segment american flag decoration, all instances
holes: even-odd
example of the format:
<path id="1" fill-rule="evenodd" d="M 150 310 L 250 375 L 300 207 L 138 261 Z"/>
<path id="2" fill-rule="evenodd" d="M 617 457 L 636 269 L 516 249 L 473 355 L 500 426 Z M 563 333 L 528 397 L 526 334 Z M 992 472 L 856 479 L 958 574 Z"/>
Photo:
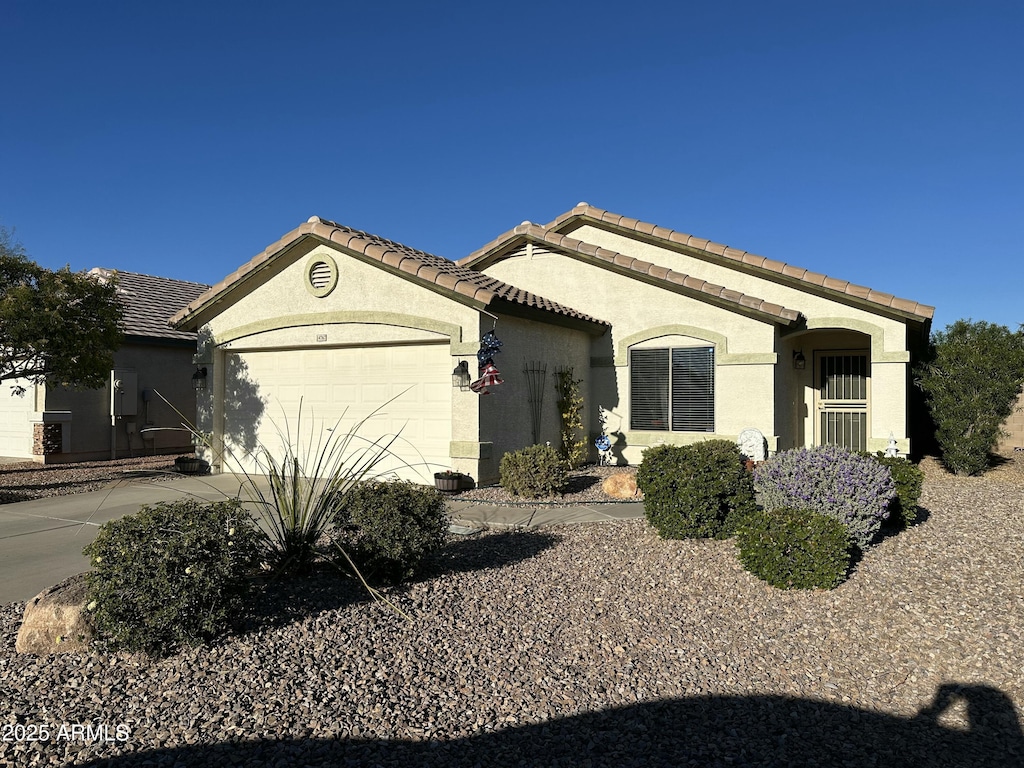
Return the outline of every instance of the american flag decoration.
<path id="1" fill-rule="evenodd" d="M 482 395 L 490 393 L 487 387 L 494 386 L 504 383 L 500 377 L 498 369 L 494 365 L 492 361 L 484 366 L 479 379 L 470 384 L 470 389 L 475 392 Z"/>
<path id="2" fill-rule="evenodd" d="M 480 378 L 470 384 L 470 390 L 482 395 L 491 394 L 487 387 L 492 387 L 504 383 L 494 363 L 493 356 L 501 351 L 502 342 L 496 336 L 492 330 L 487 332 L 481 340 L 481 345 L 477 355 L 480 373 Z"/>

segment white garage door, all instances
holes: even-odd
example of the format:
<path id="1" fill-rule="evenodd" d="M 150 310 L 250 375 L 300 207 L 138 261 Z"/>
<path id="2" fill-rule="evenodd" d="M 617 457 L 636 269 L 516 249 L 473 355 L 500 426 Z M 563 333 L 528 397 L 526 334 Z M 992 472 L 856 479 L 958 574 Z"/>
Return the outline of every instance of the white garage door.
<path id="1" fill-rule="evenodd" d="M 33 425 L 30 420 L 33 410 L 33 394 L 30 384 L 28 392 L 21 396 L 11 394 L 10 385 L 19 382 L 9 381 L 0 385 L 0 456 L 10 457 L 31 458 L 33 442 Z"/>
<path id="2" fill-rule="evenodd" d="M 448 343 L 429 345 L 404 345 L 373 347 L 240 352 L 226 354 L 227 380 L 225 396 L 225 440 L 235 458 L 247 454 L 243 444 L 252 440 L 279 457 L 283 450 L 283 435 L 290 433 L 290 442 L 304 453 L 334 433 L 345 434 L 367 416 L 352 449 L 365 447 L 377 439 L 384 443 L 397 435 L 388 457 L 374 468 L 374 473 L 391 473 L 416 482 L 433 483 L 432 473 L 448 467 L 451 435 L 451 360 Z M 257 469 L 251 457 L 245 461 L 247 472 Z"/>

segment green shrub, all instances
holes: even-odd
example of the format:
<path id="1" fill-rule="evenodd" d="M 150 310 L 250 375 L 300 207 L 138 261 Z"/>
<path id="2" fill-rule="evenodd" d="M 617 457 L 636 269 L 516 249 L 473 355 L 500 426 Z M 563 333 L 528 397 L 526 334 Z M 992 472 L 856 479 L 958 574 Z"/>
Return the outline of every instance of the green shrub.
<path id="1" fill-rule="evenodd" d="M 889 514 L 889 505 L 896 492 L 888 469 L 872 459 L 838 446 L 827 445 L 789 450 L 779 453 L 757 466 L 754 476 L 760 502 L 766 509 L 789 508 L 812 509 L 833 518 L 846 525 L 854 542 L 861 548 L 867 547 Z"/>
<path id="2" fill-rule="evenodd" d="M 558 409 L 561 424 L 560 431 L 560 453 L 568 468 L 573 469 L 579 468 L 586 461 L 589 445 L 585 435 L 581 436 L 583 429 L 583 414 L 584 402 L 581 390 L 582 379 L 575 379 L 573 367 L 558 370 L 554 373 L 555 385 L 559 398 L 556 404 Z"/>
<path id="3" fill-rule="evenodd" d="M 99 637 L 116 650 L 141 651 L 156 655 L 169 653 L 179 647 L 205 641 L 225 631 L 239 611 L 249 583 L 247 577 L 257 564 L 259 531 L 237 500 L 204 503 L 191 499 L 142 507 L 138 513 L 102 524 L 94 541 L 83 549 L 93 566 L 87 577 L 91 601 L 95 602 L 93 616 Z"/>
<path id="4" fill-rule="evenodd" d="M 710 440 L 686 446 L 658 446 L 646 450 L 637 474 L 637 484 L 644 494 L 645 513 L 649 522 L 663 538 L 726 538 L 732 535 L 745 517 L 755 509 L 752 477 L 744 468 L 739 449 L 735 443 L 725 440 Z"/>
<path id="5" fill-rule="evenodd" d="M 356 485 L 346 493 L 340 515 L 335 522 L 339 544 L 367 577 L 379 576 L 394 581 L 400 581 L 413 575 L 425 557 L 443 546 L 448 540 L 450 521 L 444 497 L 437 489 L 406 482 L 366 482 Z"/>
<path id="6" fill-rule="evenodd" d="M 506 453 L 502 458 L 499 466 L 502 487 L 513 495 L 529 498 L 536 498 L 555 495 L 561 493 L 567 483 L 566 466 L 565 462 L 554 448 L 548 445 L 534 445 L 517 451 Z"/>
<path id="7" fill-rule="evenodd" d="M 757 511 L 749 516 L 737 532 L 737 543 L 741 564 L 749 572 L 773 586 L 785 589 L 831 589 L 844 581 L 850 565 L 850 538 L 846 527 L 835 519 L 810 510 L 798 510 L 780 508 L 770 511 Z"/>
<path id="8" fill-rule="evenodd" d="M 919 385 L 924 392 L 936 429 L 936 436 L 945 466 L 958 475 L 975 475 L 984 472 L 988 465 L 988 455 L 1002 434 L 1002 425 L 1011 414 L 1024 382 L 1024 325 L 1015 332 L 1002 325 L 959 320 L 933 336 L 930 360 L 916 371 Z"/>
<path id="9" fill-rule="evenodd" d="M 889 504 L 890 522 L 904 528 L 915 521 L 920 497 L 922 492 L 924 474 L 917 465 L 903 457 L 889 457 L 880 451 L 875 454 L 866 454 L 889 469 L 895 488 L 896 494 Z"/>

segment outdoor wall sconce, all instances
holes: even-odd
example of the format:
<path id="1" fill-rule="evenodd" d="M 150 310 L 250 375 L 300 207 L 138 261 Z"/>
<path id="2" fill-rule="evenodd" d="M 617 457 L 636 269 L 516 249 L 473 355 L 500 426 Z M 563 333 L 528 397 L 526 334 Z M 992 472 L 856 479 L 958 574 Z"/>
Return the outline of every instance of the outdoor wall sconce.
<path id="1" fill-rule="evenodd" d="M 198 391 L 205 390 L 207 385 L 207 367 L 197 367 L 197 369 L 192 376 L 192 382 L 194 390 Z"/>
<path id="2" fill-rule="evenodd" d="M 460 361 L 452 373 L 452 384 L 453 388 L 457 388 L 461 391 L 467 391 L 472 380 L 469 370 L 469 365 L 467 360 Z"/>
<path id="3" fill-rule="evenodd" d="M 797 370 L 804 370 L 806 367 L 806 359 L 801 349 L 793 352 L 793 367 Z"/>

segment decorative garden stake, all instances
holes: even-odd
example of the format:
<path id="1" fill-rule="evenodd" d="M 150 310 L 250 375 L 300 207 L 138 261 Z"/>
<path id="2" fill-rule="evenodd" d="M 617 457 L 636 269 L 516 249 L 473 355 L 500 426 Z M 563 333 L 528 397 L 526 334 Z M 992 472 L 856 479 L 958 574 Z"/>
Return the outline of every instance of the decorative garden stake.
<path id="1" fill-rule="evenodd" d="M 524 360 L 523 372 L 527 383 L 527 401 L 530 407 L 533 444 L 539 444 L 541 417 L 543 412 L 544 390 L 544 384 L 546 380 L 546 363 L 539 361 L 528 362 Z"/>

